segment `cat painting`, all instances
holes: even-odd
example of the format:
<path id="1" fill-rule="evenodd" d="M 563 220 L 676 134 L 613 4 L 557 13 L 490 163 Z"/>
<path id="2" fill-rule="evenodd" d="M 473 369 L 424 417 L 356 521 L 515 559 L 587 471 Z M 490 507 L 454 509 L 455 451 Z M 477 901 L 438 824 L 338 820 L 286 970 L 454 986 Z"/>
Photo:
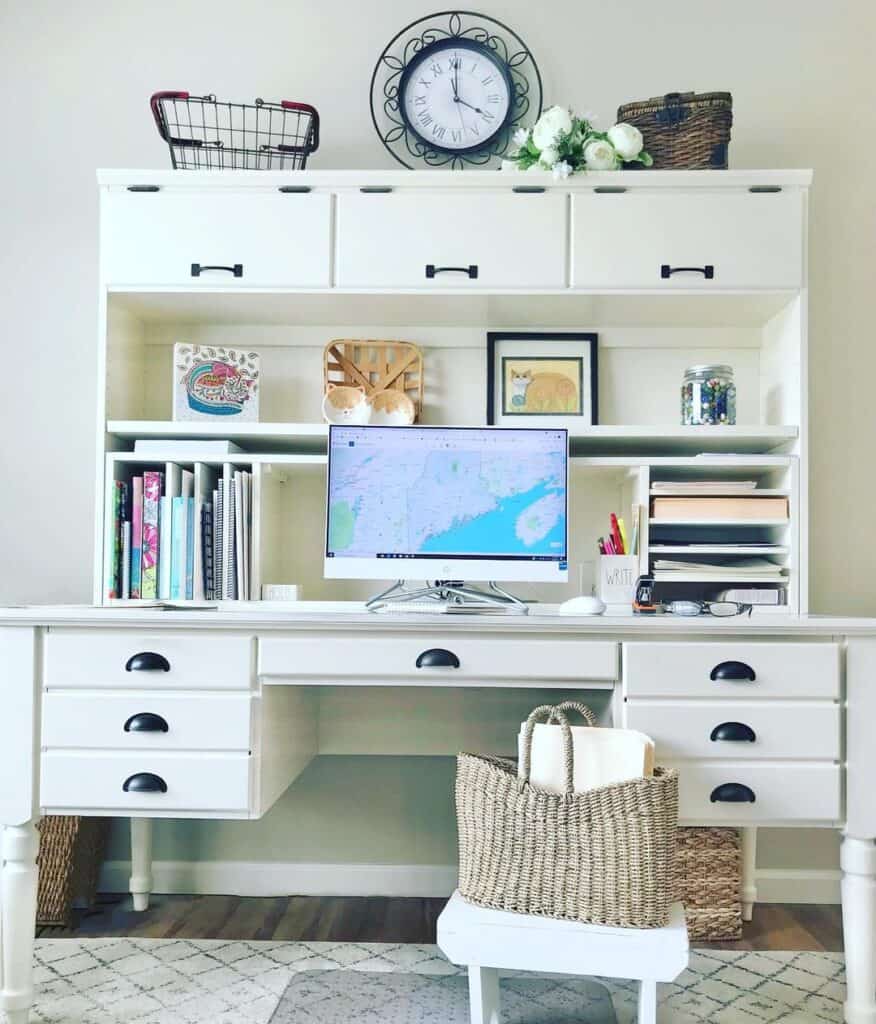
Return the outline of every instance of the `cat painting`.
<path id="1" fill-rule="evenodd" d="M 580 402 L 579 389 L 574 378 L 564 373 L 526 370 L 510 368 L 510 407 L 506 411 L 512 413 L 547 414 L 574 414 L 580 412 Z"/>
<path id="2" fill-rule="evenodd" d="M 371 413 L 371 408 L 367 400 L 364 387 L 356 386 L 336 385 L 332 383 L 328 383 L 322 406 L 323 418 L 330 424 L 364 425 L 370 423 Z"/>

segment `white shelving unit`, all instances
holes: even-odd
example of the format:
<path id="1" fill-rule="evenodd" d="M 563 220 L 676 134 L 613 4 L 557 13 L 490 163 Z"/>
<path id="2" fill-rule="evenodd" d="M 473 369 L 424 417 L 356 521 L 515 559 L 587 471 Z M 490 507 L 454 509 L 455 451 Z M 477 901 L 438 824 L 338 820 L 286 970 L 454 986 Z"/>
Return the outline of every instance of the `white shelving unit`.
<path id="1" fill-rule="evenodd" d="M 609 513 L 644 508 L 639 569 L 647 572 L 654 557 L 765 557 L 783 566 L 790 612 L 807 608 L 806 223 L 808 172 L 666 172 L 593 174 L 560 183 L 535 174 L 525 180 L 543 192 L 515 194 L 516 177 L 494 173 L 302 172 L 294 177 L 309 193 L 279 194 L 289 174 L 107 171 L 100 174 L 102 211 L 100 367 L 97 453 L 104 470 L 99 484 L 95 600 L 104 603 L 105 481 L 129 478 L 148 466 L 231 463 L 254 473 L 254 568 L 263 582 L 297 582 L 309 600 L 358 600 L 379 585 L 322 579 L 327 429 L 320 416 L 323 347 L 335 337 L 390 338 L 417 342 L 425 352 L 426 397 L 421 423 L 477 426 L 485 421 L 487 330 L 594 330 L 599 336 L 599 424 L 570 433 L 570 585 L 519 588 L 524 596 L 554 602 L 573 595 L 595 572 L 597 537 L 606 532 Z M 172 423 L 172 348 L 178 341 L 248 348 L 262 355 L 261 423 Z M 672 481 L 756 479 L 759 494 L 789 498 L 789 521 L 649 520 L 650 498 L 673 495 Z M 680 427 L 679 390 L 685 367 L 706 361 L 733 365 L 738 389 L 738 426 Z M 306 268 L 274 244 L 262 250 L 245 212 L 250 201 L 310 257 Z M 607 250 L 602 265 L 592 264 L 593 237 L 615 224 L 615 232 L 637 227 L 636 260 Z M 241 450 L 232 456 L 174 457 L 175 440 L 232 440 Z M 476 282 L 450 275 L 426 282 L 418 265 L 428 248 L 430 262 L 481 266 Z M 493 227 L 506 231 L 511 216 L 518 234 L 538 241 L 509 251 L 494 244 Z M 245 265 L 243 277 L 189 274 L 192 262 Z M 684 266 L 715 265 L 713 279 L 684 274 L 663 279 L 658 268 L 668 261 Z M 678 588 L 708 596 L 710 581 L 695 573 L 678 575 Z M 474 203 L 479 217 L 454 238 L 443 229 Z M 168 443 L 149 455 L 133 452 L 138 439 Z M 376 239 L 366 229 L 375 217 L 383 227 Z M 391 190 L 378 195 L 359 191 L 376 184 Z M 157 192 L 127 191 L 145 182 Z M 605 184 L 627 192 L 599 194 Z"/>

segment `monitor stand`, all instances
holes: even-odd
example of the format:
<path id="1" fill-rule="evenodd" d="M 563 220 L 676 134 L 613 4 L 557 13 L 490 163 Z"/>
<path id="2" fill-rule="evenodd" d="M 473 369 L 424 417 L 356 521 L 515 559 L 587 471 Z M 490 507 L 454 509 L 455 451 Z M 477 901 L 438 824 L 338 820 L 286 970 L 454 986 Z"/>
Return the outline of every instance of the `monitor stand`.
<path id="1" fill-rule="evenodd" d="M 368 600 L 365 605 L 368 610 L 375 611 L 390 603 L 402 605 L 407 602 L 416 603 L 421 607 L 435 601 L 436 609 L 460 613 L 475 612 L 502 612 L 516 614 L 528 614 L 529 606 L 500 587 L 494 582 L 488 582 L 488 589 L 483 589 L 455 580 L 438 580 L 416 589 L 407 589 L 405 580 L 398 580 L 392 586 Z"/>

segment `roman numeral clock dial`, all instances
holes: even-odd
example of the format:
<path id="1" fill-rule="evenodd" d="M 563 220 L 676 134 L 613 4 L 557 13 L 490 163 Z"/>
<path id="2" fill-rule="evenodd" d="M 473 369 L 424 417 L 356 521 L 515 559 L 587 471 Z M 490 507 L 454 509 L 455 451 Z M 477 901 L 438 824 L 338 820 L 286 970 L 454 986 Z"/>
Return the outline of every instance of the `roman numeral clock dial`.
<path id="1" fill-rule="evenodd" d="M 388 151 L 405 166 L 461 167 L 467 164 L 496 166 L 518 126 L 531 123 L 541 114 L 542 93 L 540 72 L 529 50 L 517 34 L 497 20 L 473 12 L 451 11 L 427 16 L 403 28 L 387 45 L 376 64 L 371 84 L 371 110 L 373 123 Z"/>

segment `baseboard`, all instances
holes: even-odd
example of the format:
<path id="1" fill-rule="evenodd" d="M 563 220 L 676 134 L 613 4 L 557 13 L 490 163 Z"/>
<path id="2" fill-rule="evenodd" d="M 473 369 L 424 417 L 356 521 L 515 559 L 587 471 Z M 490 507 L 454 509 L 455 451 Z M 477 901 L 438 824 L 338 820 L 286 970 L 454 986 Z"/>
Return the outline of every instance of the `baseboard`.
<path id="1" fill-rule="evenodd" d="M 441 897 L 450 895 L 456 885 L 457 869 L 455 865 L 320 864 L 310 863 L 210 861 L 156 861 L 153 865 L 154 892 L 168 894 L 215 894 L 274 897 L 292 894 L 350 896 Z M 757 875 L 758 903 L 835 904 L 840 902 L 840 871 L 824 870 L 759 869 Z M 106 861 L 101 870 L 99 889 L 104 892 L 127 892 L 131 865 L 125 861 Z"/>

